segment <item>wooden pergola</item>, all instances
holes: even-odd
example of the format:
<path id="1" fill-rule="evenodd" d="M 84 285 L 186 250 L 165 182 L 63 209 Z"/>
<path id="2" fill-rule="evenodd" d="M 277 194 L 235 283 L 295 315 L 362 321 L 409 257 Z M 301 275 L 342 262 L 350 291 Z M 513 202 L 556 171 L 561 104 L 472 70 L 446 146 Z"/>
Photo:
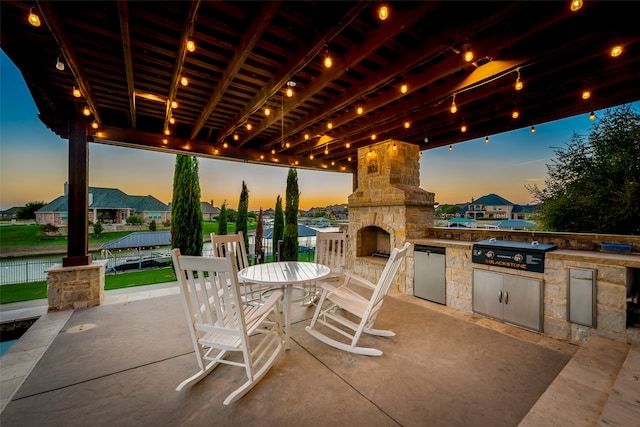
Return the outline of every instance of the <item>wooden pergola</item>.
<path id="1" fill-rule="evenodd" d="M 22 73 L 37 106 L 40 120 L 60 137 L 69 139 L 69 240 L 66 266 L 89 264 L 87 220 L 88 143 L 95 143 L 256 163 L 351 173 L 357 170 L 356 150 L 378 140 L 395 139 L 418 145 L 422 151 L 576 115 L 640 100 L 640 34 L 634 2 L 588 1 L 575 10 L 570 1 L 507 1 L 493 2 L 247 1 L 7 1 L 1 2 L 1 47 Z M 28 23 L 29 13 L 39 16 L 39 27 Z M 387 19 L 382 19 L 380 6 L 387 6 Z M 618 56 L 611 55 L 614 45 L 622 50 Z M 330 68 L 324 64 L 328 56 L 333 61 Z"/>

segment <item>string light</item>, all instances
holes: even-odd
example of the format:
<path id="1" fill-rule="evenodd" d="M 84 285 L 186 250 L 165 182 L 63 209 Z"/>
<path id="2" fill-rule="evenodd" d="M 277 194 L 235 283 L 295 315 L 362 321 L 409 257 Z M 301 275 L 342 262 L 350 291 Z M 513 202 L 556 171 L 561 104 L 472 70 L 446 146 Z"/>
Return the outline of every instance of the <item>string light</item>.
<path id="1" fill-rule="evenodd" d="M 167 144 L 168 143 L 168 139 L 167 138 L 163 138 L 162 142 L 164 143 L 162 144 Z"/>
<path id="2" fill-rule="evenodd" d="M 400 88 L 401 93 L 406 94 L 408 91 L 408 85 L 405 83 L 403 83 Z"/>
<path id="3" fill-rule="evenodd" d="M 457 112 L 457 106 L 455 102 L 456 95 L 454 92 L 451 106 L 450 110 L 452 114 Z"/>
<path id="4" fill-rule="evenodd" d="M 389 8 L 385 5 L 383 5 L 379 7 L 378 12 L 378 17 L 380 21 L 385 21 L 389 16 Z"/>
<path id="5" fill-rule="evenodd" d="M 314 156 L 312 152 L 309 157 L 310 160 L 313 160 L 314 158 Z"/>
<path id="6" fill-rule="evenodd" d="M 460 129 L 462 133 L 465 133 L 467 130 L 467 125 L 464 123 L 463 123 Z"/>
<path id="7" fill-rule="evenodd" d="M 619 56 L 622 54 L 623 48 L 621 45 L 616 45 L 611 49 L 610 54 L 614 58 Z"/>
<path id="8" fill-rule="evenodd" d="M 574 11 L 578 11 L 583 5 L 583 1 L 581 0 L 572 0 L 570 6 L 570 10 L 576 12 Z"/>
<path id="9" fill-rule="evenodd" d="M 307 132 L 304 136 L 304 138 L 305 140 L 309 140 L 310 136 Z"/>
<path id="10" fill-rule="evenodd" d="M 189 82 L 187 77 L 186 76 L 182 76 L 180 80 L 181 85 L 185 87 L 188 86 Z"/>
<path id="11" fill-rule="evenodd" d="M 346 148 L 350 148 L 350 144 L 348 141 L 345 145 Z"/>
<path id="12" fill-rule="evenodd" d="M 330 129 L 334 128 L 333 127 L 333 125 L 331 121 L 330 120 L 327 124 L 327 128 Z"/>
<path id="13" fill-rule="evenodd" d="M 168 127 L 167 126 L 164 130 L 164 134 L 168 136 L 171 134 L 170 128 Z"/>
<path id="14" fill-rule="evenodd" d="M 350 155 L 347 159 L 348 162 L 351 162 L 352 161 L 352 157 Z"/>
<path id="15" fill-rule="evenodd" d="M 332 59 L 329 53 L 328 46 L 327 46 L 324 60 L 324 64 L 326 68 L 331 68 L 333 61 L 332 63 Z"/>
<path id="16" fill-rule="evenodd" d="M 84 116 L 88 116 L 91 115 L 91 111 L 88 106 L 85 105 L 83 108 L 82 112 Z"/>
<path id="17" fill-rule="evenodd" d="M 224 149 L 228 148 L 228 143 L 225 141 L 223 144 L 223 148 L 226 148 Z"/>
<path id="18" fill-rule="evenodd" d="M 188 40 L 186 45 L 186 49 L 190 52 L 194 52 L 195 50 L 195 42 L 192 40 Z"/>
<path id="19" fill-rule="evenodd" d="M 174 101 L 171 102 L 171 108 L 173 109 L 177 109 L 178 107 L 178 102 L 174 100 Z"/>
<path id="20" fill-rule="evenodd" d="M 489 143 L 489 139 L 488 135 L 485 139 L 485 144 L 488 144 Z"/>
<path id="21" fill-rule="evenodd" d="M 81 97 L 82 95 L 80 89 L 79 89 L 74 86 L 72 92 L 74 97 Z"/>
<path id="22" fill-rule="evenodd" d="M 233 137 L 234 140 L 237 141 L 239 140 L 239 136 L 238 134 L 234 134 Z"/>
<path id="23" fill-rule="evenodd" d="M 464 59 L 466 62 L 470 62 L 474 59 L 474 55 L 473 52 L 470 47 L 470 44 L 466 44 L 465 49 Z"/>
<path id="24" fill-rule="evenodd" d="M 65 67 L 65 64 L 61 61 L 60 57 L 57 57 L 56 63 L 55 66 L 59 71 L 64 71 Z M 613 54 L 612 55 L 613 57 Z"/>
<path id="25" fill-rule="evenodd" d="M 251 123 L 247 123 L 246 128 L 247 130 L 251 130 L 252 129 L 252 125 Z"/>
<path id="26" fill-rule="evenodd" d="M 394 151 L 398 149 L 397 148 L 395 141 L 393 144 L 393 147 L 392 147 Z"/>
<path id="27" fill-rule="evenodd" d="M 35 7 L 31 7 L 30 10 L 30 12 L 28 16 L 28 22 L 33 26 L 38 27 L 42 24 L 41 23 L 39 16 L 33 12 L 34 8 Z"/>
<path id="28" fill-rule="evenodd" d="M 591 97 L 591 93 L 589 89 L 584 89 L 582 93 L 582 99 L 586 100 L 590 98 Z"/>
<path id="29" fill-rule="evenodd" d="M 518 118 L 520 114 L 518 110 L 516 109 L 515 108 L 511 115 L 513 119 L 517 119 Z"/>
<path id="30" fill-rule="evenodd" d="M 536 132 L 535 126 L 531 126 L 531 132 L 532 134 Z"/>
<path id="31" fill-rule="evenodd" d="M 264 112 L 265 116 L 269 116 L 271 113 L 271 111 L 269 107 L 265 107 Z"/>
<path id="32" fill-rule="evenodd" d="M 272 148 L 271 153 L 272 155 L 275 154 L 275 149 Z"/>
<path id="33" fill-rule="evenodd" d="M 362 115 L 364 111 L 362 106 L 358 106 L 356 111 L 358 115 Z"/>
<path id="34" fill-rule="evenodd" d="M 175 124 L 176 120 L 173 116 L 170 116 L 169 121 L 170 124 Z"/>
<path id="35" fill-rule="evenodd" d="M 449 146 L 449 150 L 451 153 L 452 149 L 452 145 Z"/>
<path id="36" fill-rule="evenodd" d="M 517 78 L 515 84 L 515 90 L 517 90 L 518 91 L 523 89 L 523 83 L 520 77 L 520 68 L 519 68 L 515 71 L 517 71 Z"/>
<path id="37" fill-rule="evenodd" d="M 97 121 L 94 120 L 91 124 L 91 127 L 94 129 L 98 129 L 99 125 Z"/>
<path id="38" fill-rule="evenodd" d="M 592 111 L 589 116 L 589 120 L 591 120 L 591 121 L 595 120 L 596 117 L 594 112 Z"/>

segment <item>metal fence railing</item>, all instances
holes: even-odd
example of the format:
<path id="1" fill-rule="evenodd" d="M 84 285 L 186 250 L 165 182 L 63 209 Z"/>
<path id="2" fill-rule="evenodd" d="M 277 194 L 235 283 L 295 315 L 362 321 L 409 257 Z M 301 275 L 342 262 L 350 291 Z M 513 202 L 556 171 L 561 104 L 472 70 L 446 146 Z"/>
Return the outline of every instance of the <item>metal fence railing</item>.
<path id="1" fill-rule="evenodd" d="M 54 265 L 62 262 L 62 258 L 55 259 L 52 258 L 48 259 L 41 259 L 19 260 L 1 261 L 0 266 L 0 285 L 46 281 L 46 270 Z"/>

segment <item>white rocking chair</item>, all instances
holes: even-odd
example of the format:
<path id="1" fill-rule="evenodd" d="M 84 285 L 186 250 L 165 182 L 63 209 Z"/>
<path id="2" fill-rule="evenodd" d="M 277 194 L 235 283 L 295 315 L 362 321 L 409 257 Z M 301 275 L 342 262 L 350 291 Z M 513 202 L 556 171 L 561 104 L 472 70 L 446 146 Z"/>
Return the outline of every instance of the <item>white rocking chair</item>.
<path id="1" fill-rule="evenodd" d="M 249 266 L 248 259 L 243 232 L 239 230 L 237 234 L 219 235 L 212 233 L 210 234 L 214 256 L 219 257 L 226 257 L 227 253 L 233 252 L 235 255 L 234 259 L 237 272 Z M 245 303 L 253 305 L 260 305 L 262 302 L 262 293 L 264 290 L 262 286 L 256 283 L 242 282 L 241 285 L 242 299 Z"/>
<path id="2" fill-rule="evenodd" d="M 393 331 L 373 329 L 373 325 L 392 282 L 395 277 L 404 256 L 411 244 L 406 242 L 402 249 L 394 248 L 389 259 L 376 285 L 359 276 L 344 272 L 344 283 L 337 287 L 327 283 L 322 283 L 322 293 L 310 325 L 306 327 L 306 331 L 319 340 L 338 349 L 359 354 L 374 356 L 379 356 L 383 354 L 379 349 L 356 346 L 363 332 L 373 335 L 382 336 L 395 336 Z M 317 329 L 320 324 L 347 338 L 349 342 L 339 341 L 326 335 Z M 366 298 L 349 287 L 352 281 L 372 291 L 370 298 Z M 346 318 L 341 311 L 347 312 L 361 320 L 357 323 Z M 326 299 L 329 303 L 328 307 L 323 308 Z"/>
<path id="3" fill-rule="evenodd" d="M 347 241 L 345 232 L 324 232 L 318 231 L 316 235 L 316 243 L 314 257 L 314 262 L 328 266 L 331 271 L 331 275 L 323 281 L 336 282 L 341 283 L 343 271 L 346 265 Z M 313 282 L 308 285 L 308 299 L 307 305 L 316 303 L 320 297 L 321 289 L 317 282 Z"/>
<path id="4" fill-rule="evenodd" d="M 232 263 L 235 255 L 230 251 L 225 258 L 215 257 L 185 256 L 181 255 L 179 249 L 172 249 L 172 255 L 174 268 L 180 285 L 183 304 L 196 357 L 200 370 L 195 374 L 178 385 L 177 390 L 198 382 L 211 372 L 220 363 L 243 367 L 246 371 L 247 381 L 229 395 L 223 403 L 227 405 L 246 394 L 267 372 L 284 349 L 284 340 L 281 327 L 281 320 L 278 304 L 283 293 L 275 290 L 261 306 L 251 306 L 240 303 L 240 293 L 236 270 Z M 243 356 L 240 361 L 224 358 L 231 352 L 239 353 Z M 255 334 L 263 334 L 256 344 L 256 337 L 249 338 Z M 266 319 L 271 314 L 273 321 Z"/>

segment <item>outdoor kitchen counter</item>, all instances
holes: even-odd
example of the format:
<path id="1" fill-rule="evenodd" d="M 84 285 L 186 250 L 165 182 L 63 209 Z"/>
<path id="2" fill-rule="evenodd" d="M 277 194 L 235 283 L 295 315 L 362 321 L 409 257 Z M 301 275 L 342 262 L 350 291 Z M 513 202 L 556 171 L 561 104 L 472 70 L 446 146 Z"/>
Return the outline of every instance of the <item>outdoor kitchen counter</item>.
<path id="1" fill-rule="evenodd" d="M 467 249 L 471 250 L 473 245 L 476 242 L 470 241 L 453 240 L 443 239 L 434 239 L 429 238 L 425 239 L 410 239 L 409 242 L 415 245 L 420 245 L 435 246 L 440 247 L 462 249 Z"/>
<path id="2" fill-rule="evenodd" d="M 547 257 L 550 259 L 563 260 L 573 260 L 586 262 L 594 264 L 611 265 L 638 268 L 640 268 L 640 254 L 620 254 L 595 251 L 569 250 L 565 249 L 558 249 L 547 253 Z"/>

